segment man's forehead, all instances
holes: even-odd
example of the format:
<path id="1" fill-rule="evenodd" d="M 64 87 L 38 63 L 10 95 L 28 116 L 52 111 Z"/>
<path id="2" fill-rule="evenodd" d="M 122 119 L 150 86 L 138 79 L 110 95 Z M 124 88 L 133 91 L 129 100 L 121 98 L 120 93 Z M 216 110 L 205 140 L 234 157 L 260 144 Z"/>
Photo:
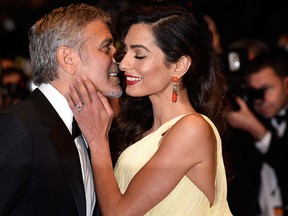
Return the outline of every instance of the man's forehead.
<path id="1" fill-rule="evenodd" d="M 86 29 L 85 27 L 85 32 L 87 39 L 88 40 L 92 40 L 96 41 L 96 40 L 100 43 L 112 41 L 113 43 L 113 37 L 111 32 L 107 24 L 104 22 L 100 20 L 96 20 L 87 25 Z"/>

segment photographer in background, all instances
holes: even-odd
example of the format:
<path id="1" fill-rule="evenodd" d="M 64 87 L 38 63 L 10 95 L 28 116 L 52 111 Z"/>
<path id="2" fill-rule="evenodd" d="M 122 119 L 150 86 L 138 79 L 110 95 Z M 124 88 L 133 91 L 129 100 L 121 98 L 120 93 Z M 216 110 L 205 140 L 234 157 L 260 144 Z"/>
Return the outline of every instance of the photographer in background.
<path id="1" fill-rule="evenodd" d="M 288 60 L 287 53 L 279 50 L 262 54 L 256 57 L 249 65 L 247 69 L 246 81 L 247 87 L 257 92 L 260 96 L 252 99 L 252 109 L 248 106 L 247 101 L 239 97 L 235 98 L 240 108 L 240 109 L 231 113 L 229 120 L 230 125 L 234 128 L 244 131 L 250 134 L 253 139 L 253 146 L 248 146 L 250 148 L 256 148 L 259 153 L 254 152 L 257 159 L 258 169 L 261 162 L 260 177 L 260 188 L 258 196 L 259 198 L 260 215 L 270 216 L 287 215 L 288 193 L 288 173 L 286 169 L 288 162 L 287 158 L 288 150 L 288 131 L 287 127 L 288 119 L 286 115 L 286 111 L 288 103 Z M 250 166 L 255 167 L 256 158 L 253 163 L 251 160 Z M 282 121 L 278 120 L 278 115 L 282 116 Z M 243 143 L 246 147 L 247 143 Z M 246 192 L 245 188 L 241 188 Z"/>
<path id="2" fill-rule="evenodd" d="M 249 94 L 247 91 L 244 72 L 247 66 L 254 58 L 260 54 L 268 52 L 271 48 L 265 42 L 259 39 L 256 39 L 245 37 L 236 40 L 229 45 L 228 49 L 225 54 L 224 63 L 226 66 L 228 74 L 227 74 L 232 105 L 234 109 L 239 109 L 239 106 L 235 102 L 235 97 L 239 96 L 247 99 L 247 94 Z"/>
<path id="3" fill-rule="evenodd" d="M 260 173 L 262 165 L 262 155 L 254 145 L 254 139 L 250 132 L 238 128 L 228 127 L 228 132 L 229 136 L 223 141 L 225 146 L 231 167 L 232 172 L 230 174 L 231 178 L 228 182 L 228 203 L 234 216 L 255 216 L 259 214 L 260 210 L 258 203 L 260 177 Z M 261 97 L 261 93 L 247 87 L 245 76 L 245 71 L 252 60 L 257 56 L 270 50 L 270 47 L 264 42 L 260 40 L 251 38 L 240 38 L 231 43 L 226 52 L 224 60 L 227 69 L 228 87 L 232 111 L 239 111 L 240 107 L 236 101 L 237 96 L 244 99 L 252 110 L 252 104 L 253 98 Z"/>
<path id="4" fill-rule="evenodd" d="M 267 43 L 259 39 L 253 38 L 243 37 L 236 40 L 229 45 L 229 49 L 231 50 L 240 49 L 246 49 L 247 51 L 247 59 L 248 61 L 252 61 L 255 57 L 265 52 L 267 52 L 271 49 L 270 48 Z"/>

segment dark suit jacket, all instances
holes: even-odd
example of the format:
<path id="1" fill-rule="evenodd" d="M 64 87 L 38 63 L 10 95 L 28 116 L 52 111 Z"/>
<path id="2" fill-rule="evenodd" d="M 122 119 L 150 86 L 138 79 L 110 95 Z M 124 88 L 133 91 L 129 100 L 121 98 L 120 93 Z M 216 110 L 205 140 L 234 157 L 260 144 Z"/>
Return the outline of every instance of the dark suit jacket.
<path id="1" fill-rule="evenodd" d="M 0 118 L 0 216 L 10 215 L 25 216 L 71 216 L 75 215 L 86 216 L 86 204 L 84 188 L 82 178 L 81 167 L 77 149 L 70 133 L 66 126 L 52 106 L 40 90 L 36 89 L 26 100 L 1 111 Z"/>
<path id="2" fill-rule="evenodd" d="M 260 171 L 263 163 L 262 154 L 256 149 L 255 145 L 255 141 L 251 135 L 247 132 L 241 130 L 235 129 L 230 128 L 229 133 L 227 139 L 223 139 L 223 144 L 226 149 L 228 149 L 227 153 L 229 157 L 228 164 L 231 167 L 229 172 L 233 174 L 231 180 L 228 181 L 228 192 L 227 197 L 229 205 L 231 211 L 234 216 L 256 216 L 260 210 L 258 204 L 258 199 L 260 180 Z"/>

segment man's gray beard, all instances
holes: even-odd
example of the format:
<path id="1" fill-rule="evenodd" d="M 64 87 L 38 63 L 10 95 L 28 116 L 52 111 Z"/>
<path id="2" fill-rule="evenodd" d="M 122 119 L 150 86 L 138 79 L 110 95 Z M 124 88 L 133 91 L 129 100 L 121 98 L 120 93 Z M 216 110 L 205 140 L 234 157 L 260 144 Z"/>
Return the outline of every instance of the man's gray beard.
<path id="1" fill-rule="evenodd" d="M 107 97 L 110 98 L 120 98 L 122 96 L 123 92 L 123 90 L 120 90 L 116 92 L 110 92 L 103 95 Z"/>

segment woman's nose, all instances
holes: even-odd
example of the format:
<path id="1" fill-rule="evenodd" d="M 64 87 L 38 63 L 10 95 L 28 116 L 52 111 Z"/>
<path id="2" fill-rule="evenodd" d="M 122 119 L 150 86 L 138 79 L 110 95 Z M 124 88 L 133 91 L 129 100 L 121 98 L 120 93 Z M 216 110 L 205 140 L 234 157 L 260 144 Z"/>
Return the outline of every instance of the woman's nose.
<path id="1" fill-rule="evenodd" d="M 122 71 L 126 71 L 128 67 L 128 62 L 126 56 L 125 54 L 121 61 L 119 65 L 119 69 Z"/>
<path id="2" fill-rule="evenodd" d="M 119 68 L 121 71 L 125 71 L 125 67 L 123 66 L 122 61 L 119 63 Z"/>

